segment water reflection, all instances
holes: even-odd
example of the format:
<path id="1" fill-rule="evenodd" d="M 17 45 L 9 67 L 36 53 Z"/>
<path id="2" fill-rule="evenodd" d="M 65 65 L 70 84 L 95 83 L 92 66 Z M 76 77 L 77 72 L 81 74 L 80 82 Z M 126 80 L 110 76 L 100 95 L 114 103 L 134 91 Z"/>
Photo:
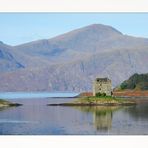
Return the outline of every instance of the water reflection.
<path id="1" fill-rule="evenodd" d="M 0 111 L 6 110 L 5 109 L 5 107 L 0 107 Z"/>
<path id="2" fill-rule="evenodd" d="M 84 107 L 76 107 L 54 106 L 47 106 L 47 104 L 52 103 L 58 103 L 71 102 L 71 99 L 54 99 L 56 98 L 50 99 L 41 98 L 37 99 L 24 99 L 12 100 L 24 105 L 19 107 L 4 108 L 0 108 L 0 135 L 7 135 L 5 134 L 14 135 L 93 135 L 91 134 L 98 135 L 135 135 L 148 134 L 148 104 L 144 103 L 145 104 L 138 104 L 135 106 L 114 106 L 110 107 L 105 106 L 89 107 L 90 106 Z"/>
<path id="3" fill-rule="evenodd" d="M 93 117 L 93 124 L 96 129 L 96 130 L 101 131 L 109 131 L 107 130 L 111 129 L 112 125 L 113 112 L 114 112 L 122 108 L 123 107 L 115 106 L 110 107 L 106 106 L 98 106 L 90 107 L 86 107 L 82 106 L 84 107 L 76 107 L 76 109 L 78 109 L 82 111 L 82 112 L 91 113 Z"/>
<path id="4" fill-rule="evenodd" d="M 136 106 L 132 106 L 128 108 L 125 109 L 126 114 L 127 113 L 132 117 L 137 120 L 140 119 L 148 119 L 148 103 L 144 103 L 146 104 L 140 104 Z"/>
<path id="5" fill-rule="evenodd" d="M 3 111 L 9 109 L 10 107 L 3 106 L 5 107 L 0 107 L 0 111 Z"/>

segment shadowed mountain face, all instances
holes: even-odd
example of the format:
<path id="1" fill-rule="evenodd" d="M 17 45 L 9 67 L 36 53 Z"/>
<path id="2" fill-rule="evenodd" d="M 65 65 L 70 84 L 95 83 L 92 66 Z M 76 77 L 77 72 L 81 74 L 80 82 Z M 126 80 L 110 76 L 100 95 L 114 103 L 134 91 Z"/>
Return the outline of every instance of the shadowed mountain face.
<path id="1" fill-rule="evenodd" d="M 24 66 L 20 63 L 15 58 L 12 54 L 11 47 L 10 47 L 6 45 L 1 42 L 0 43 L 0 72 L 3 72 L 12 71 L 16 70 L 20 68 L 24 68 Z"/>
<path id="2" fill-rule="evenodd" d="M 7 46 L 0 42 L 0 91 L 21 91 L 52 90 L 57 90 L 62 91 L 66 90 L 75 91 L 82 91 L 91 90 L 91 85 L 93 79 L 98 76 L 105 77 L 109 77 L 113 82 L 114 87 L 130 76 L 135 73 L 144 73 L 148 72 L 148 39 L 142 38 L 137 38 L 125 35 L 113 28 L 112 27 L 98 24 L 94 24 L 89 26 L 72 31 L 48 40 L 40 40 L 16 46 Z"/>

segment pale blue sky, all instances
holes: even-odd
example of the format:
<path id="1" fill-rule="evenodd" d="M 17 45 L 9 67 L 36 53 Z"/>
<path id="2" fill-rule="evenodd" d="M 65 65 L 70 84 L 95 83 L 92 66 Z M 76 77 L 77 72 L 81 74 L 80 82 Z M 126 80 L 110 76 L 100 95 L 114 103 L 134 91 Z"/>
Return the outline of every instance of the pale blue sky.
<path id="1" fill-rule="evenodd" d="M 102 24 L 109 25 L 115 28 L 125 34 L 141 37 L 147 37 L 148 39 L 148 13 L 0 13 L 0 41 L 2 41 L 7 44 L 14 45 L 15 45 L 40 39 L 48 39 L 57 35 L 82 27 L 92 24 Z"/>

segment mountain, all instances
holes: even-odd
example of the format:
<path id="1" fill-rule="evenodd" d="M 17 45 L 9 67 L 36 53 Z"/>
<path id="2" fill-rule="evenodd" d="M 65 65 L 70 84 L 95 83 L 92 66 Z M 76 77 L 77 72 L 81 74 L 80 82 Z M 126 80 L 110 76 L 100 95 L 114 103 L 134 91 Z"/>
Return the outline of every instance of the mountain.
<path id="1" fill-rule="evenodd" d="M 8 63 L 13 63 L 13 66 L 8 67 L 5 61 L 1 62 L 0 67 L 0 91 L 44 91 L 50 90 L 63 91 L 87 91 L 92 89 L 92 81 L 97 77 L 109 77 L 112 81 L 114 87 L 118 85 L 125 80 L 130 76 L 135 73 L 148 73 L 148 38 L 139 38 L 126 35 L 123 34 L 117 30 L 110 26 L 103 25 L 99 24 L 93 24 L 61 35 L 53 38 L 35 41 L 11 47 L 7 45 L 2 51 L 11 55 L 12 55 L 13 59 L 7 60 L 7 55 L 2 59 L 10 62 Z M 19 63 L 21 65 L 20 67 L 15 63 Z M 5 46 L 0 44 L 0 50 L 2 49 L 1 46 Z"/>
<path id="2" fill-rule="evenodd" d="M 0 43 L 0 72 L 6 71 L 4 72 L 11 71 L 21 68 L 24 68 L 24 66 L 15 59 L 11 53 L 11 47 L 1 42 Z"/>
<path id="3" fill-rule="evenodd" d="M 34 56 L 40 57 L 54 63 L 59 63 L 56 59 L 58 58 L 60 61 L 60 63 L 63 62 L 71 62 L 71 60 L 76 61 L 74 60 L 80 59 L 85 56 L 89 56 L 96 53 L 100 52 L 111 51 L 115 49 L 124 48 L 128 49 L 131 48 L 139 48 L 144 47 L 148 45 L 148 39 L 140 38 L 136 38 L 125 35 L 124 35 L 112 27 L 98 24 L 94 24 L 89 26 L 72 31 L 56 37 L 46 40 L 41 40 L 28 43 L 21 45 L 20 45 L 13 47 L 19 50 L 20 50 L 24 53 Z"/>
<path id="4" fill-rule="evenodd" d="M 127 80 L 125 80 L 122 84 L 121 82 L 120 89 L 123 90 L 127 89 L 134 90 L 148 90 L 148 73 L 144 74 L 137 74 L 137 73 L 133 75 Z"/>

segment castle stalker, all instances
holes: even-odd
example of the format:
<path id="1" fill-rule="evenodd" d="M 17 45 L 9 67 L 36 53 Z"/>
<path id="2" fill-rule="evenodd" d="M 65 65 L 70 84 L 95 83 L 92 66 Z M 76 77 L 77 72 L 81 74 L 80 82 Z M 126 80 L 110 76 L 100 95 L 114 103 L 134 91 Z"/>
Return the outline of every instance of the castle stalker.
<path id="1" fill-rule="evenodd" d="M 111 80 L 107 78 L 96 78 L 94 82 L 93 83 L 93 96 L 96 96 L 96 93 L 104 93 L 108 96 L 111 96 L 112 95 L 111 91 L 112 93 L 112 87 Z"/>

